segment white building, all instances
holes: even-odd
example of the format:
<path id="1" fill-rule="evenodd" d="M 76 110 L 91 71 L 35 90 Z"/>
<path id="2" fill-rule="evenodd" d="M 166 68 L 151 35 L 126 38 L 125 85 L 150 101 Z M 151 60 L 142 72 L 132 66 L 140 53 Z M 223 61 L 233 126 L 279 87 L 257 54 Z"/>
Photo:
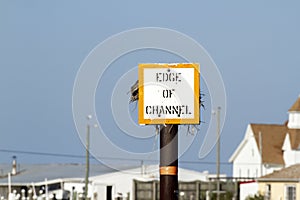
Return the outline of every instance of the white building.
<path id="1" fill-rule="evenodd" d="M 85 164 L 23 164 L 17 169 L 7 164 L 0 164 L 0 195 L 1 199 L 6 199 L 10 189 L 14 199 L 21 199 L 36 196 L 40 199 L 48 194 L 50 198 L 54 193 L 57 199 L 83 200 L 85 181 Z M 92 200 L 97 200 L 108 199 L 112 200 L 119 199 L 136 199 L 137 191 L 137 186 L 144 185 L 151 183 L 150 185 L 154 184 L 157 190 L 159 183 L 159 166 L 155 165 L 134 167 L 125 166 L 121 167 L 121 171 L 109 168 L 103 165 L 90 165 L 90 175 L 88 187 L 88 198 Z M 210 178 L 215 177 L 215 175 L 209 174 L 207 171 L 201 172 L 180 168 L 178 170 L 178 177 L 179 181 L 190 185 L 198 191 L 200 190 L 200 182 L 208 182 Z M 196 192 L 192 191 L 181 192 L 181 195 L 191 195 L 200 196 Z M 7 174 L 15 169 L 16 173 L 9 178 Z M 153 188 L 148 192 L 156 195 L 159 194 Z M 220 176 L 225 178 L 225 175 Z M 46 193 L 46 188 L 48 189 Z"/>
<path id="2" fill-rule="evenodd" d="M 159 165 L 149 165 L 151 166 L 146 166 L 134 168 L 117 172 L 109 173 L 98 176 L 95 176 L 91 178 L 93 193 L 97 195 L 97 199 L 102 199 L 106 198 L 107 193 L 112 194 L 113 199 L 117 197 L 121 197 L 125 199 L 139 199 L 136 197 L 135 190 L 136 190 L 135 181 L 148 182 L 152 182 L 154 183 L 159 181 Z M 188 182 L 199 181 L 208 182 L 210 177 L 215 177 L 208 173 L 208 171 L 202 172 L 180 168 L 178 170 L 178 178 L 179 182 Z M 225 175 L 221 175 L 221 177 L 225 177 Z M 99 194 L 102 196 L 99 198 Z"/>
<path id="3" fill-rule="evenodd" d="M 57 199 L 66 199 L 72 196 L 75 192 L 77 196 L 82 195 L 84 191 L 85 181 L 84 183 L 85 171 L 85 164 L 19 164 L 18 168 L 14 165 L 6 164 L 0 164 L 0 198 L 2 197 L 6 199 L 9 192 L 10 187 L 12 193 L 15 189 L 16 196 L 18 194 L 23 195 L 21 191 L 23 190 L 27 196 L 40 196 L 45 195 L 45 191 L 47 186 L 49 192 L 49 196 L 55 194 Z M 94 176 L 117 171 L 103 165 L 90 165 L 90 175 Z M 9 179 L 8 173 L 12 173 Z M 91 192 L 91 188 L 88 188 L 90 194 Z"/>
<path id="4" fill-rule="evenodd" d="M 300 163 L 300 95 L 296 101 L 288 111 L 288 121 L 283 124 L 248 124 L 245 135 L 243 139 L 231 157 L 229 161 L 233 163 L 233 177 L 248 178 L 257 178 L 272 173 L 277 170 L 299 163 Z M 243 199 L 249 195 L 253 195 L 257 193 L 258 183 L 256 182 L 245 182 L 245 184 L 240 185 L 240 198 Z"/>
<path id="5" fill-rule="evenodd" d="M 244 138 L 234 153 L 231 157 L 229 161 L 233 163 L 233 177 L 259 177 L 262 175 L 270 173 L 277 169 L 284 167 L 284 162 L 281 148 L 283 143 L 284 137 L 286 133 L 286 125 L 276 125 L 254 124 L 249 124 L 246 130 L 245 136 Z"/>
<path id="6" fill-rule="evenodd" d="M 296 101 L 288 111 L 289 119 L 285 124 L 248 124 L 244 138 L 231 157 L 229 161 L 233 163 L 233 177 L 259 177 L 271 173 L 276 170 L 292 165 L 296 163 L 300 163 L 300 95 Z"/>

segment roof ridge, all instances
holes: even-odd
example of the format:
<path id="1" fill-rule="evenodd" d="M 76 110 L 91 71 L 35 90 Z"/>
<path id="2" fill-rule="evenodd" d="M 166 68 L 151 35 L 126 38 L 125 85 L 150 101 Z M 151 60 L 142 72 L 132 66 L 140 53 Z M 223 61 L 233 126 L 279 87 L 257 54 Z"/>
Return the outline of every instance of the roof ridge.
<path id="1" fill-rule="evenodd" d="M 287 111 L 299 111 L 300 113 L 300 94 L 297 99 L 290 109 Z"/>
<path id="2" fill-rule="evenodd" d="M 258 125 L 271 126 L 286 126 L 284 122 L 284 124 L 277 124 L 269 123 L 271 124 L 257 123 L 250 123 L 250 125 Z"/>

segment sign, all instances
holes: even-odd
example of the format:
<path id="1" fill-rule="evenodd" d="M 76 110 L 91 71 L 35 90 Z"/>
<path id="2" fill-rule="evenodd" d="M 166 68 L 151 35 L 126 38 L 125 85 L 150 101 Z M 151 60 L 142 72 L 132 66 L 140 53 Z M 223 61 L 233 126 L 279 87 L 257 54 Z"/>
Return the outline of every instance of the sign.
<path id="1" fill-rule="evenodd" d="M 199 112 L 199 75 L 200 73 L 199 64 L 192 63 L 160 64 L 153 64 L 139 64 L 138 68 L 139 84 L 139 100 L 138 104 L 139 114 L 139 124 L 199 124 L 200 119 Z"/>

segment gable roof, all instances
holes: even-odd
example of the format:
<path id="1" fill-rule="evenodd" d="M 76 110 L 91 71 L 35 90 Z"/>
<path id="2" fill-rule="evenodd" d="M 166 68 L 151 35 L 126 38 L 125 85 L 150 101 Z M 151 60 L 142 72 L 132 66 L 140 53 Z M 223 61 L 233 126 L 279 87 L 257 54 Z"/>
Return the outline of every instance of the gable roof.
<path id="1" fill-rule="evenodd" d="M 257 181 L 281 181 L 279 180 L 284 181 L 282 180 L 289 181 L 297 181 L 298 183 L 300 176 L 300 164 L 296 164 L 286 168 L 284 168 L 280 170 L 275 171 L 272 173 L 264 176 L 258 179 L 260 180 Z"/>
<path id="2" fill-rule="evenodd" d="M 277 124 L 249 124 L 255 140 L 258 150 L 260 150 L 260 141 L 259 136 L 261 132 L 262 146 L 262 160 L 263 164 L 267 164 L 284 165 L 283 150 L 283 144 L 288 133 L 290 145 L 292 150 L 296 150 L 300 149 L 300 129 L 289 129 L 287 126 L 287 122 L 281 125 Z M 243 140 L 230 158 L 228 162 L 233 162 L 247 142 L 247 139 L 244 138 Z"/>
<path id="3" fill-rule="evenodd" d="M 288 111 L 300 111 L 300 95 L 296 101 Z"/>
<path id="4" fill-rule="evenodd" d="M 255 138 L 258 149 L 260 149 L 260 142 L 259 135 L 261 132 L 262 148 L 262 159 L 263 163 L 284 165 L 284 162 L 282 148 L 285 137 L 288 130 L 287 126 L 283 125 L 267 124 L 250 124 Z"/>
<path id="5" fill-rule="evenodd" d="M 292 150 L 300 150 L 300 129 L 298 128 L 288 129 L 288 120 L 283 124 L 249 124 L 250 127 L 254 137 L 258 150 L 260 150 L 260 132 L 262 139 L 262 160 L 263 164 L 269 164 L 284 165 L 283 150 L 283 146 L 285 139 L 288 133 L 289 138 L 290 146 Z M 230 157 L 229 162 L 233 162 L 247 143 L 247 134 L 242 141 L 234 152 L 232 156 Z M 300 112 L 300 94 L 298 98 L 289 110 L 289 112 Z M 246 135 L 248 131 L 247 128 Z"/>

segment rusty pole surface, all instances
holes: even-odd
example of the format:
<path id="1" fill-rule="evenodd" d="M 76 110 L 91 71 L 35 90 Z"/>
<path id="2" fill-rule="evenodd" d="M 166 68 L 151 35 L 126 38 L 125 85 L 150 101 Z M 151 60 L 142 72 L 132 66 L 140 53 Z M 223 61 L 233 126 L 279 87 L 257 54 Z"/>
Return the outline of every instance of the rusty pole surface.
<path id="1" fill-rule="evenodd" d="M 161 125 L 160 128 L 160 200 L 177 200 L 179 195 L 178 188 L 178 125 Z"/>

